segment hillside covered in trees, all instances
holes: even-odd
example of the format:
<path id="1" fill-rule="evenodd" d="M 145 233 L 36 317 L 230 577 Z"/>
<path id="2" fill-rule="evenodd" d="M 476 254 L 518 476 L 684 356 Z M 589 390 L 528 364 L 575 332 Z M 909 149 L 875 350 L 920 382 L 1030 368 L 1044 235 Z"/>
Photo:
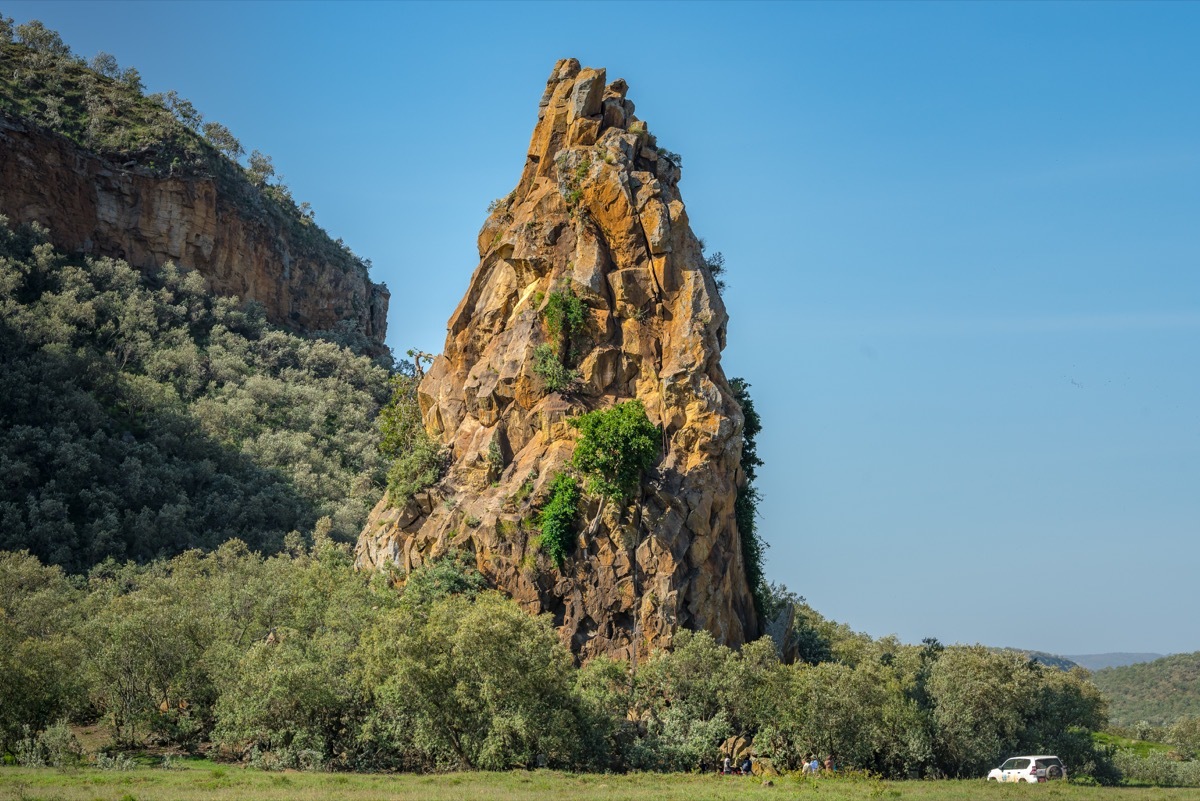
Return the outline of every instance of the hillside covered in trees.
<path id="1" fill-rule="evenodd" d="M 1186 654 L 1176 654 L 1150 662 L 1100 670 L 1092 673 L 1092 679 L 1110 700 L 1110 714 L 1114 722 L 1131 726 L 1143 720 L 1153 725 L 1170 725 L 1181 717 L 1187 716 L 1200 718 L 1200 652 Z"/>
<path id="2" fill-rule="evenodd" d="M 0 146 L 9 157 L 0 161 L 0 212 L 16 224 L 37 222 L 48 227 L 50 241 L 71 255 L 115 256 L 146 272 L 156 270 L 168 261 L 201 273 L 210 292 L 259 302 L 269 322 L 305 335 L 318 332 L 362 352 L 384 357 L 388 289 L 370 280 L 368 263 L 317 225 L 310 204 L 296 202 L 268 156 L 254 149 L 247 157 L 240 141 L 221 123 L 208 119 L 176 91 L 146 94 L 136 67 L 121 68 L 114 57 L 102 51 L 89 62 L 74 54 L 56 33 L 35 20 L 18 25 L 0 16 Z"/>
<path id="3" fill-rule="evenodd" d="M 26 549 L 48 563 L 81 572 L 106 559 L 144 561 L 197 547 L 214 548 L 234 536 L 258 550 L 278 551 L 292 530 L 310 534 L 318 524 L 334 538 L 352 540 L 382 490 L 386 469 L 373 419 L 391 393 L 390 371 L 336 343 L 280 331 L 264 322 L 261 307 L 207 294 L 200 276 L 168 265 L 147 276 L 114 259 L 68 258 L 45 241 L 45 231 L 29 227 L 14 231 L 0 219 L 0 461 L 0 549 Z"/>

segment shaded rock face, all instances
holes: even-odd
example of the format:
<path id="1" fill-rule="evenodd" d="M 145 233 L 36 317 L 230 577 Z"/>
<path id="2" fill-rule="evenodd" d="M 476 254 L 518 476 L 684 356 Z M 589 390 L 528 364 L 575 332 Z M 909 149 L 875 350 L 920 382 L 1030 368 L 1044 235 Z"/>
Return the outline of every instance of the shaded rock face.
<path id="1" fill-rule="evenodd" d="M 385 285 L 371 283 L 364 266 L 329 242 L 323 248 L 299 241 L 286 222 L 266 211 L 253 215 L 240 210 L 212 178 L 160 178 L 118 166 L 83 150 L 64 138 L 0 114 L 0 212 L 15 223 L 37 222 L 48 227 L 55 246 L 70 252 L 122 258 L 139 269 L 155 269 L 169 260 L 203 275 L 211 292 L 261 302 L 271 323 L 302 332 L 324 331 L 346 326 L 368 338 L 375 352 L 383 354 L 389 293 Z M 324 236 L 313 230 L 312 238 Z"/>
<path id="2" fill-rule="evenodd" d="M 419 398 L 426 428 L 448 447 L 452 460 L 445 479 L 401 509 L 379 503 L 360 537 L 356 560 L 365 569 L 396 563 L 402 575 L 453 548 L 472 552 L 483 575 L 533 613 L 553 613 L 562 637 L 583 660 L 602 653 L 625 658 L 669 645 L 679 628 L 708 629 L 722 642 L 736 646 L 759 634 L 734 516 L 744 421 L 719 363 L 728 319 L 677 189 L 681 170 L 658 152 L 619 80 L 606 85 L 604 70 L 582 69 L 576 60 L 558 62 L 545 90 L 520 183 L 488 217 L 477 239 L 481 258 L 466 295 L 449 320 L 446 344 L 420 385 Z M 662 456 L 628 506 L 585 500 L 574 550 L 560 570 L 538 548 L 537 511 L 547 498 L 552 477 L 568 468 L 577 432 L 567 423 L 574 415 L 637 398 L 663 432 Z M 569 392 L 549 392 L 534 370 L 536 347 L 554 342 L 542 313 L 551 294 L 569 289 L 587 305 L 586 331 L 561 351 L 580 378 Z"/>

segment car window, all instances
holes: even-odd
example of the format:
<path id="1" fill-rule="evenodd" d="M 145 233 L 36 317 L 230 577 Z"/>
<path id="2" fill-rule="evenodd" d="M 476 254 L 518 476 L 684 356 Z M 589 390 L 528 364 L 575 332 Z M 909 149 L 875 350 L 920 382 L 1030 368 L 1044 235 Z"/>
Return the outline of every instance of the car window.
<path id="1" fill-rule="evenodd" d="M 1061 761 L 1056 758 L 1052 758 L 1048 759 L 1040 759 L 1036 760 L 1036 766 L 1040 768 L 1044 768 L 1052 766 L 1061 766 Z"/>
<path id="2" fill-rule="evenodd" d="M 1015 759 L 1009 759 L 999 768 L 1002 770 L 1009 770 L 1015 768 L 1017 760 Z"/>
<path id="3" fill-rule="evenodd" d="M 1015 759 L 1013 764 L 1010 769 L 1023 769 L 1029 767 L 1030 763 L 1030 759 Z"/>

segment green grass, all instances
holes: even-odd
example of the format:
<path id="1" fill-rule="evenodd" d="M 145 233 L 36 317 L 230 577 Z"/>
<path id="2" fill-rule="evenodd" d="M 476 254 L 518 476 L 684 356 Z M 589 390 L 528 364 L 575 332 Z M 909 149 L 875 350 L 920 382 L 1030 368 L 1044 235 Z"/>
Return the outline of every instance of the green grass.
<path id="1" fill-rule="evenodd" d="M 1122 788 L 1093 788 L 1056 783 L 1030 786 L 989 785 L 982 781 L 891 782 L 826 779 L 804 780 L 776 777 L 773 786 L 765 787 L 758 778 L 647 774 L 615 775 L 576 775 L 545 771 L 502 773 L 463 773 L 432 775 L 349 774 L 270 772 L 193 760 L 182 770 L 141 769 L 125 772 L 105 772 L 93 769 L 58 770 L 50 769 L 0 768 L 0 799 L 82 801 L 216 801 L 220 800 L 281 801 L 316 799 L 367 801 L 410 799 L 424 801 L 458 801 L 465 799 L 588 801 L 592 799 L 620 799 L 624 801 L 753 801 L 757 799 L 820 799 L 824 801 L 853 801 L 875 799 L 909 799 L 913 801 L 950 801 L 954 799 L 1048 798 L 1061 799 L 1129 799 L 1161 801 L 1195 799 L 1196 789 Z"/>
<path id="2" fill-rule="evenodd" d="M 1092 736 L 1094 742 L 1100 745 L 1108 745 L 1132 751 L 1139 757 L 1143 758 L 1156 751 L 1167 753 L 1175 749 L 1167 744 L 1128 738 L 1108 732 L 1094 732 Z"/>

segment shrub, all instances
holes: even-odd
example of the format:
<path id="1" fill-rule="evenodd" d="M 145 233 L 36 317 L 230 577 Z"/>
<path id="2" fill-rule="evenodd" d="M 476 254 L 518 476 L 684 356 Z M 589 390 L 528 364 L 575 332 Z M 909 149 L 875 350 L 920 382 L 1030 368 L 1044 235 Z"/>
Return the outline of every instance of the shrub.
<path id="1" fill-rule="evenodd" d="M 388 473 L 388 501 L 395 506 L 402 506 L 408 503 L 415 494 L 437 483 L 441 479 L 446 467 L 447 451 L 422 430 L 414 437 L 410 450 L 398 458 L 393 464 Z"/>
<path id="2" fill-rule="evenodd" d="M 120 752 L 111 755 L 101 752 L 96 755 L 94 766 L 98 769 L 109 771 L 129 771 L 134 769 L 137 765 L 136 761 L 132 758 Z"/>
<path id="3" fill-rule="evenodd" d="M 48 766 L 58 768 L 74 766 L 82 761 L 83 753 L 80 744 L 69 728 L 65 720 L 61 720 L 34 735 L 27 725 L 25 729 L 24 736 L 17 744 L 15 751 L 16 762 L 25 767 L 41 767 Z"/>
<path id="4" fill-rule="evenodd" d="M 658 147 L 657 150 L 659 156 L 669 160 L 677 167 L 682 167 L 682 159 L 681 155 L 663 147 Z"/>
<path id="5" fill-rule="evenodd" d="M 564 289 L 552 291 L 549 295 L 542 313 L 548 332 L 552 338 L 564 338 L 569 341 L 580 334 L 584 329 L 587 317 L 587 312 L 584 303 L 568 285 Z"/>
<path id="6" fill-rule="evenodd" d="M 443 556 L 434 559 L 411 572 L 404 584 L 401 606 L 408 610 L 428 609 L 434 602 L 451 595 L 462 595 L 471 599 L 487 588 L 487 583 L 468 555 L 460 551 L 453 551 Z"/>
<path id="7" fill-rule="evenodd" d="M 476 768 L 495 771 L 534 766 L 565 767 L 574 763 L 580 737 L 579 711 L 572 689 L 572 657 L 559 640 L 549 616 L 532 617 L 511 600 L 491 591 L 472 598 L 453 594 L 434 602 L 423 618 L 415 618 L 402 609 L 381 619 L 365 640 L 363 650 L 364 674 L 374 693 L 362 741 L 381 753 L 398 755 L 405 767 L 420 769 Z"/>
<path id="8" fill-rule="evenodd" d="M 543 381 L 548 392 L 560 392 L 566 390 L 579 379 L 579 373 L 566 367 L 559 358 L 552 346 L 543 343 L 535 349 L 533 370 Z"/>
<path id="9" fill-rule="evenodd" d="M 614 406 L 608 409 L 593 411 L 571 420 L 570 424 L 581 432 L 575 447 L 572 464 L 586 477 L 588 490 L 611 500 L 621 500 L 631 495 L 639 486 L 643 472 L 651 466 L 658 455 L 660 430 L 648 419 L 642 401 L 634 399 Z"/>
<path id="10" fill-rule="evenodd" d="M 573 540 L 572 527 L 578 514 L 579 491 L 576 481 L 565 473 L 554 477 L 551 487 L 551 498 L 542 511 L 540 517 L 541 539 L 541 547 L 554 562 L 561 569 L 572 546 Z"/>
<path id="11" fill-rule="evenodd" d="M 747 582 L 754 596 L 755 606 L 760 619 L 764 619 L 769 610 L 771 592 L 766 582 L 763 567 L 767 545 L 757 534 L 757 508 L 761 497 L 755 485 L 756 471 L 764 463 L 757 457 L 756 438 L 762 428 L 761 421 L 749 393 L 750 384 L 741 378 L 734 378 L 730 382 L 734 397 L 742 412 L 744 420 L 742 451 L 740 463 L 746 482 L 739 487 L 735 501 L 735 517 L 739 533 Z"/>

